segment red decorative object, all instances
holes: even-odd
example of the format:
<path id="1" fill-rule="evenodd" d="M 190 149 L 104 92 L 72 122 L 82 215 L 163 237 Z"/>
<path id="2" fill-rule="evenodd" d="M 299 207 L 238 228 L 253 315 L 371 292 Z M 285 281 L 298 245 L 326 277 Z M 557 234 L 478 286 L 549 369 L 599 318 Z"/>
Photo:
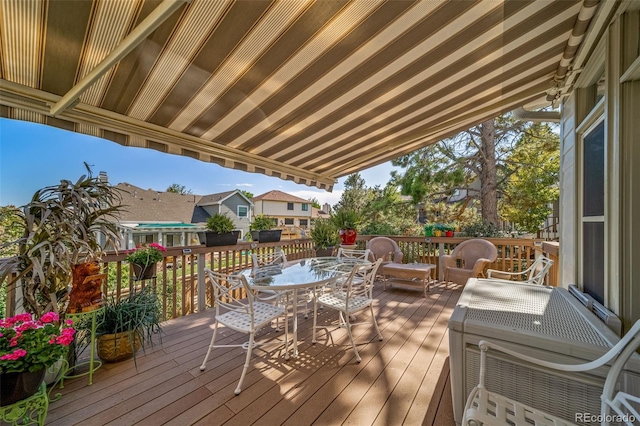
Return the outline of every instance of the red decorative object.
<path id="1" fill-rule="evenodd" d="M 67 313 L 72 313 L 87 312 L 100 307 L 103 305 L 102 288 L 102 281 L 107 279 L 107 274 L 100 274 L 100 264 L 96 262 L 85 263 L 72 265 L 72 289 L 69 295 L 69 305 L 67 309 Z"/>
<path id="2" fill-rule="evenodd" d="M 342 229 L 339 231 L 340 241 L 341 239 L 341 244 L 346 245 L 351 245 L 355 244 L 356 240 L 357 234 L 356 230 L 352 229 Z"/>
<path id="3" fill-rule="evenodd" d="M 445 233 L 445 237 L 453 237 L 454 235 L 454 231 L 450 230 L 446 230 Z"/>

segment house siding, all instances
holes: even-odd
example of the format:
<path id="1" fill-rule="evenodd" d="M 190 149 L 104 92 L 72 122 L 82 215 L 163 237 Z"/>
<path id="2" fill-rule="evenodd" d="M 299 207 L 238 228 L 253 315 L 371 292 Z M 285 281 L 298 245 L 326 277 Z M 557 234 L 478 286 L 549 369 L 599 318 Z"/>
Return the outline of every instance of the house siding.
<path id="1" fill-rule="evenodd" d="M 593 93 L 586 76 L 595 77 L 602 67 L 601 59 L 604 55 L 605 86 L 604 101 L 601 105 L 605 126 L 605 234 L 602 252 L 605 262 L 605 306 L 620 317 L 626 331 L 640 316 L 640 269 L 636 266 L 640 253 L 640 166 L 640 120 L 636 117 L 640 107 L 640 71 L 633 69 L 631 65 L 640 61 L 640 38 L 637 33 L 640 26 L 640 15 L 637 10 L 617 15 L 608 25 L 604 38 L 598 41 L 604 46 L 605 54 L 594 54 L 587 62 L 575 89 L 563 102 L 561 128 L 560 215 L 562 226 L 560 232 L 561 255 L 560 262 L 560 283 L 564 286 L 575 283 L 581 285 L 581 266 L 582 258 L 580 238 L 582 222 L 580 205 L 582 186 L 580 179 L 582 169 L 580 147 L 581 135 L 599 113 L 593 111 Z M 621 82 L 621 76 L 627 79 Z"/>

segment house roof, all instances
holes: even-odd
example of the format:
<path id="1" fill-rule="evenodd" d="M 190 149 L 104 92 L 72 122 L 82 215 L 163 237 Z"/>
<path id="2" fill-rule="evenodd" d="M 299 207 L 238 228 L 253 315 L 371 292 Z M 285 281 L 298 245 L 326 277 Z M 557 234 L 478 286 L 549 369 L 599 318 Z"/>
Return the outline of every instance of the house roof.
<path id="1" fill-rule="evenodd" d="M 199 220 L 194 221 L 194 210 L 202 197 L 198 195 L 188 194 L 184 195 L 170 192 L 163 192 L 150 189 L 146 190 L 128 183 L 120 183 L 115 187 L 122 191 L 122 203 L 125 207 L 124 211 L 120 214 L 120 222 L 144 221 L 148 222 L 183 223 L 192 223 L 202 222 Z"/>
<path id="2" fill-rule="evenodd" d="M 310 201 L 286 193 L 281 191 L 276 190 L 272 190 L 263 194 L 253 197 L 252 200 L 255 204 L 256 201 L 272 201 L 291 202 L 310 203 Z"/>
<path id="3" fill-rule="evenodd" d="M 109 139 L 124 145 L 149 148 L 331 190 L 336 179 L 408 153 L 522 105 L 547 101 L 569 90 L 572 59 L 581 54 L 580 44 L 595 10 L 616 2 L 589 0 L 519 1 L 316 1 L 150 0 L 106 1 L 44 0 L 4 2 L 0 30 L 0 116 L 42 123 Z"/>
<path id="4" fill-rule="evenodd" d="M 198 204 L 202 206 L 203 205 L 221 204 L 227 199 L 236 194 L 240 195 L 242 197 L 249 203 L 251 202 L 241 191 L 237 190 L 230 191 L 214 194 L 206 195 L 202 196 L 202 197 Z"/>

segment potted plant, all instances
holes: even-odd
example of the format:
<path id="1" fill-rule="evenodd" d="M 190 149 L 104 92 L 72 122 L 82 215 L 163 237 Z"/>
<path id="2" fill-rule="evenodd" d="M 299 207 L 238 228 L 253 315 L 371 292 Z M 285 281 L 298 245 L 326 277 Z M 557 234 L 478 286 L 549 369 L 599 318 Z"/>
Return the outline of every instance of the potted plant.
<path id="1" fill-rule="evenodd" d="M 445 226 L 445 236 L 448 237 L 452 237 L 454 236 L 455 226 L 456 225 L 448 224 L 446 225 Z"/>
<path id="2" fill-rule="evenodd" d="M 162 261 L 163 257 L 163 252 L 166 252 L 166 248 L 157 243 L 152 243 L 148 244 L 140 245 L 133 249 L 128 251 L 125 260 L 131 264 L 134 276 L 138 280 L 153 278 L 156 272 L 156 266 L 158 262 Z"/>
<path id="3" fill-rule="evenodd" d="M 434 226 L 434 236 L 437 237 L 441 237 L 444 232 L 446 229 L 446 225 L 445 225 L 442 223 L 436 223 Z"/>
<path id="4" fill-rule="evenodd" d="M 207 247 L 218 246 L 233 245 L 237 244 L 240 231 L 234 231 L 234 223 L 227 215 L 218 213 L 208 218 L 207 223 L 207 227 L 210 231 L 205 232 L 205 243 Z"/>
<path id="5" fill-rule="evenodd" d="M 322 218 L 318 218 L 314 222 L 311 232 L 311 237 L 314 243 L 316 253 L 316 257 L 328 256 L 332 255 L 335 247 L 339 242 L 338 230 L 331 220 Z"/>
<path id="6" fill-rule="evenodd" d="M 433 236 L 434 229 L 434 225 L 432 224 L 427 224 L 424 226 L 425 236 L 425 237 L 429 237 Z"/>
<path id="7" fill-rule="evenodd" d="M 96 332 L 97 340 L 97 352 L 99 357 L 106 362 L 117 362 L 133 357 L 135 362 L 135 355 L 138 350 L 148 344 L 153 346 L 153 335 L 161 333 L 161 307 L 158 297 L 153 292 L 151 287 L 147 286 L 141 290 L 134 290 L 125 297 L 117 300 L 114 295 L 105 304 L 102 311 L 98 316 Z"/>
<path id="8" fill-rule="evenodd" d="M 68 347 L 74 339 L 75 329 L 71 325 L 70 321 L 61 322 L 59 315 L 53 312 L 48 312 L 35 321 L 30 313 L 20 314 L 10 318 L 0 320 L 0 406 L 9 405 L 33 395 L 39 388 L 44 378 L 46 369 L 67 353 Z"/>
<path id="9" fill-rule="evenodd" d="M 21 230 L 21 237 L 3 246 L 15 246 L 18 254 L 0 262 L 0 282 L 6 280 L 8 285 L 20 280 L 24 309 L 38 317 L 48 312 L 64 313 L 69 305 L 74 308 L 91 308 L 92 304 L 102 305 L 102 296 L 100 286 L 101 280 L 86 280 L 86 276 L 76 275 L 77 282 L 72 282 L 74 264 L 98 261 L 104 252 L 100 241 L 101 234 L 107 245 L 117 249 L 120 241 L 116 226 L 118 212 L 122 209 L 120 193 L 104 179 L 92 176 L 90 169 L 87 165 L 88 174 L 82 176 L 75 182 L 63 180 L 57 185 L 46 187 L 35 192 L 30 202 L 16 211 L 18 222 L 14 225 Z M 91 285 L 95 287 L 73 292 L 77 287 Z M 74 299 L 70 300 L 69 286 L 71 282 Z"/>
<path id="10" fill-rule="evenodd" d="M 337 210 L 332 214 L 331 219 L 332 221 L 339 230 L 339 236 L 342 245 L 354 245 L 357 235 L 357 227 L 360 221 L 360 218 L 358 214 L 354 209 L 342 208 Z"/>
<path id="11" fill-rule="evenodd" d="M 250 225 L 251 236 L 253 241 L 257 241 L 262 243 L 271 242 L 280 242 L 282 230 L 280 229 L 272 229 L 275 224 L 274 219 L 268 217 L 261 214 L 256 216 L 255 216 Z"/>

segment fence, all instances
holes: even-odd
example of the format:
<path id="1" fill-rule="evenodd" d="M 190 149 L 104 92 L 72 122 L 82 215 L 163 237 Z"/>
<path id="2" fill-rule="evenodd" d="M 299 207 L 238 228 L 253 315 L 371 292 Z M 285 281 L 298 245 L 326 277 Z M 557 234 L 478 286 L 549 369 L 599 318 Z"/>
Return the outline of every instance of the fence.
<path id="1" fill-rule="evenodd" d="M 158 264 L 155 278 L 136 282 L 128 264 L 124 262 L 125 254 L 110 253 L 103 257 L 103 272 L 109 276 L 102 291 L 109 297 L 119 298 L 134 290 L 151 285 L 161 301 L 163 320 L 191 314 L 212 305 L 212 300 L 208 285 L 205 281 L 204 268 L 225 272 L 235 272 L 252 267 L 251 253 L 255 251 L 261 252 L 282 249 L 289 260 L 293 260 L 313 257 L 315 253 L 311 239 L 282 240 L 278 243 L 241 243 L 231 246 L 211 247 L 199 246 L 171 247 L 166 250 L 163 261 Z M 440 267 L 440 256 L 450 253 L 456 246 L 467 238 L 389 236 L 396 241 L 404 254 L 403 263 L 431 263 L 436 265 L 437 276 L 442 280 L 443 272 Z M 529 239 L 488 239 L 498 247 L 498 259 L 488 267 L 495 269 L 512 272 L 523 271 L 535 260 L 536 252 L 542 251 L 541 241 Z M 16 309 L 16 302 L 19 298 L 19 289 L 13 286 L 7 289 L 7 316 L 13 315 Z M 366 242 L 375 236 L 359 236 L 357 242 L 358 248 L 365 248 Z M 549 285 L 557 285 L 558 267 L 554 268 L 550 274 Z M 550 247 L 557 260 L 558 245 Z"/>

